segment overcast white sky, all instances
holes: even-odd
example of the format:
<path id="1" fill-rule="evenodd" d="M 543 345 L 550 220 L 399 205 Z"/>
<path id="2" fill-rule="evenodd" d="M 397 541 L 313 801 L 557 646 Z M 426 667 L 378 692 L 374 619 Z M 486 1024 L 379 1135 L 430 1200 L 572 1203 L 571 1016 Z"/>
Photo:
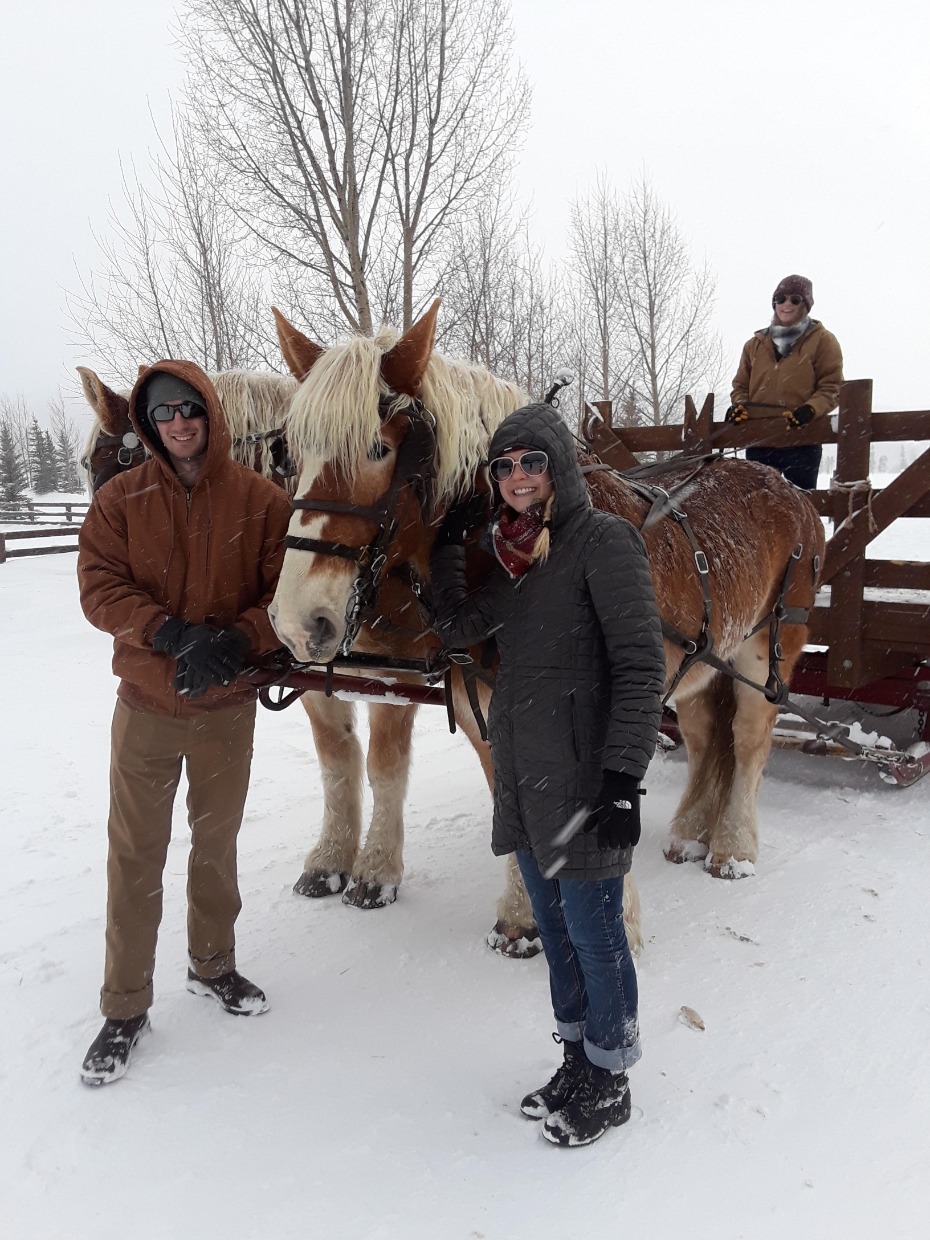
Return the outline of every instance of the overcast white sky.
<path id="1" fill-rule="evenodd" d="M 645 168 L 659 195 L 674 209 L 696 260 L 707 259 L 717 276 L 718 298 L 713 317 L 735 371 L 742 342 L 769 318 L 770 294 L 781 276 L 798 271 L 814 280 L 815 314 L 841 339 L 848 377 L 873 377 L 879 410 L 930 407 L 930 378 L 924 366 L 930 332 L 930 247 L 927 236 L 930 198 L 930 6 L 923 0 L 892 0 L 855 6 L 847 0 L 808 0 L 802 5 L 758 0 L 518 0 L 512 5 L 518 54 L 534 87 L 533 122 L 519 167 L 519 191 L 534 204 L 534 229 L 553 255 L 562 254 L 570 201 L 603 171 L 622 189 Z M 32 0 L 4 4 L 0 68 L 0 232 L 4 264 L 0 300 L 0 396 L 21 393 L 39 406 L 57 391 L 74 392 L 74 364 L 96 364 L 67 344 L 64 293 L 97 259 L 91 228 L 105 229 L 108 201 L 120 197 L 120 157 L 143 165 L 154 138 L 151 115 L 165 121 L 169 94 L 181 81 L 182 67 L 169 31 L 176 0 Z"/>

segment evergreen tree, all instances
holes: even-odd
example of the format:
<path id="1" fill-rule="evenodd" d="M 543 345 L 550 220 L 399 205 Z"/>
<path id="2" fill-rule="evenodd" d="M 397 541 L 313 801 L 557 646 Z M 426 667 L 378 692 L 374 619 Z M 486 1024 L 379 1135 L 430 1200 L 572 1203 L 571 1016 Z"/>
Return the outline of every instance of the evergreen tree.
<path id="1" fill-rule="evenodd" d="M 32 486 L 36 494 L 46 494 L 57 489 L 57 472 L 54 456 L 54 447 L 50 435 L 40 427 L 34 414 L 30 423 L 28 436 Z"/>
<path id="2" fill-rule="evenodd" d="M 8 506 L 15 507 L 21 505 L 25 499 L 26 471 L 15 441 L 12 427 L 9 421 L 3 420 L 0 424 L 0 506 Z"/>

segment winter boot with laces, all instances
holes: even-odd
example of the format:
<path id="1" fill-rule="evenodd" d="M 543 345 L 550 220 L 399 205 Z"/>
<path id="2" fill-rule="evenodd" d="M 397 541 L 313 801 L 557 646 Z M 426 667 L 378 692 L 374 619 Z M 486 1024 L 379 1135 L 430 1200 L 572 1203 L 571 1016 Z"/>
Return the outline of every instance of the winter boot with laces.
<path id="1" fill-rule="evenodd" d="M 547 1084 L 524 1097 L 520 1105 L 522 1113 L 532 1119 L 544 1119 L 554 1112 L 558 1111 L 568 1099 L 582 1075 L 585 1058 L 581 1042 L 574 1042 L 563 1039 L 554 1033 L 553 1040 L 562 1042 L 564 1060 Z"/>
<path id="2" fill-rule="evenodd" d="M 268 1010 L 268 1004 L 264 992 L 258 987 L 234 970 L 215 978 L 202 978 L 188 968 L 187 989 L 193 994 L 215 999 L 226 1012 L 238 1015 L 258 1015 Z"/>
<path id="3" fill-rule="evenodd" d="M 151 1030 L 148 1014 L 144 1013 L 136 1017 L 124 1020 L 107 1019 L 101 1031 L 90 1047 L 82 1064 L 81 1081 L 88 1086 L 98 1086 L 113 1082 L 126 1074 L 133 1049 L 141 1038 Z"/>
<path id="4" fill-rule="evenodd" d="M 596 1141 L 611 1127 L 621 1125 L 629 1120 L 631 1113 L 631 1097 L 626 1073 L 609 1071 L 595 1066 L 585 1057 L 582 1076 L 561 1109 L 549 1115 L 543 1127 L 543 1136 L 552 1143 L 563 1146 L 583 1146 Z"/>

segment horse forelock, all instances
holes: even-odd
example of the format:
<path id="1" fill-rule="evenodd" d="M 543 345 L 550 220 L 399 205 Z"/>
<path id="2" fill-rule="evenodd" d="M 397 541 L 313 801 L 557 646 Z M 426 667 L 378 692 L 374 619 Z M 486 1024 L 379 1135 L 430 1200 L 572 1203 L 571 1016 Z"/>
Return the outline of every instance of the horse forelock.
<path id="1" fill-rule="evenodd" d="M 354 476 L 380 432 L 379 399 L 390 393 L 381 376 L 382 359 L 400 337 L 396 329 L 384 328 L 373 338 L 357 337 L 328 349 L 311 370 L 294 395 L 287 421 L 289 443 L 300 456 L 304 472 L 310 472 L 310 464 L 330 461 L 349 476 Z M 473 363 L 450 360 L 434 352 L 426 366 L 419 398 L 435 419 L 436 442 L 436 500 L 440 504 L 464 492 L 470 485 L 489 438 L 501 420 L 527 400 L 521 389 Z M 413 405 L 410 397 L 400 396 L 394 405 L 398 412 Z"/>

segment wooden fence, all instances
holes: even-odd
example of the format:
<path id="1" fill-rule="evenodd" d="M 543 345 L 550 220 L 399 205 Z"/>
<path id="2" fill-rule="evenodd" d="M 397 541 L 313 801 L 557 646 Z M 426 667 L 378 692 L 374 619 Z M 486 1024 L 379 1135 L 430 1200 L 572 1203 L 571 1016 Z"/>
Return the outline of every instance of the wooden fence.
<path id="1" fill-rule="evenodd" d="M 73 552 L 77 552 L 77 535 L 89 505 L 87 501 L 56 501 L 28 500 L 16 505 L 0 505 L 0 527 L 8 524 L 27 525 L 37 528 L 0 531 L 0 565 L 9 559 Z M 45 541 L 56 539 L 55 545 L 10 550 L 8 543 L 22 541 Z M 56 541 L 62 538 L 69 540 L 62 544 Z"/>

